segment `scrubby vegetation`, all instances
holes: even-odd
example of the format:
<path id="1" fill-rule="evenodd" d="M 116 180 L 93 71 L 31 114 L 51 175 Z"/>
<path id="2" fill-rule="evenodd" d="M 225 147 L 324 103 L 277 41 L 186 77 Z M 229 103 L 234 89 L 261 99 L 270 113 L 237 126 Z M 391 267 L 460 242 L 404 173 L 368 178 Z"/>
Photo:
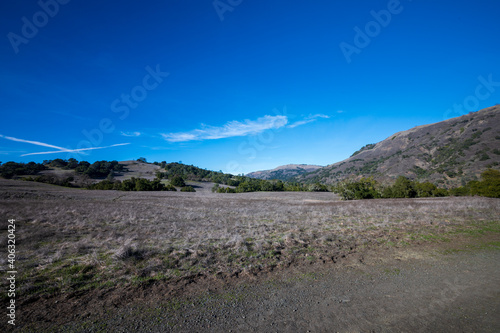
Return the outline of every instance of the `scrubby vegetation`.
<path id="1" fill-rule="evenodd" d="M 24 180 L 47 183 L 69 187 L 77 187 L 82 186 L 90 189 L 107 190 L 138 191 L 175 191 L 178 187 L 184 192 L 195 192 L 194 188 L 185 182 L 190 181 L 202 181 L 216 183 L 211 192 L 222 193 L 238 193 L 268 191 L 272 192 L 293 191 L 325 192 L 331 190 L 337 193 L 345 200 L 381 198 L 412 198 L 477 195 L 496 198 L 500 197 L 500 170 L 489 169 L 483 172 L 481 181 L 474 180 L 454 188 L 442 188 L 431 182 L 418 182 L 402 176 L 398 177 L 394 184 L 388 186 L 380 184 L 372 177 L 342 181 L 332 187 L 316 182 L 303 183 L 294 181 L 270 180 L 255 179 L 241 175 L 236 176 L 208 170 L 180 163 L 154 162 L 163 169 L 157 171 L 155 180 L 149 180 L 141 178 L 133 178 L 122 181 L 114 180 L 115 174 L 126 171 L 118 161 L 98 161 L 91 163 L 70 158 L 66 160 L 58 159 L 45 161 L 41 164 L 33 162 L 25 163 L 8 162 L 0 165 L 0 176 L 7 179 L 19 176 Z M 73 176 L 60 176 L 39 173 L 50 167 L 75 171 L 75 175 L 85 176 L 89 179 L 106 179 L 97 183 L 75 184 Z M 420 174 L 426 171 L 418 167 L 414 167 L 415 173 Z M 373 149 L 374 145 L 366 145 L 362 150 Z M 448 176 L 453 177 L 457 175 L 448 172 Z M 147 163 L 142 157 L 139 162 Z M 167 185 L 163 179 L 168 179 Z"/>
<path id="2" fill-rule="evenodd" d="M 454 195 L 478 195 L 488 197 L 500 198 L 500 171 L 492 169 L 488 169 L 481 175 L 482 181 L 472 181 L 467 184 L 467 186 L 455 189 L 458 193 Z M 466 194 L 459 194 L 464 193 Z"/>
<path id="3" fill-rule="evenodd" d="M 38 176 L 33 176 L 23 177 L 22 180 L 27 181 L 31 181 L 44 183 L 61 186 L 68 187 L 74 187 L 72 183 L 74 179 L 75 178 L 71 176 L 69 177 L 60 177 L 48 175 L 40 175 Z"/>
<path id="4" fill-rule="evenodd" d="M 180 176 L 178 175 L 174 175 L 170 180 L 170 184 L 174 186 L 182 187 L 186 186 L 184 179 Z"/>
<path id="5" fill-rule="evenodd" d="M 25 163 L 19 163 L 10 161 L 0 165 L 0 176 L 6 179 L 10 179 L 15 176 L 28 175 L 35 175 L 42 171 L 48 168 L 43 164 L 33 162 Z"/>
<path id="6" fill-rule="evenodd" d="M 351 156 L 352 157 L 356 155 L 357 155 L 363 151 L 372 149 L 374 148 L 376 144 L 368 144 L 364 146 L 359 150 L 353 153 Z"/>
<path id="7" fill-rule="evenodd" d="M 131 179 L 125 180 L 123 182 L 119 181 L 113 181 L 105 180 L 95 184 L 88 186 L 88 189 L 99 190 L 110 190 L 133 191 L 176 191 L 175 187 L 171 185 L 166 185 L 162 183 L 158 179 L 151 181 L 146 179 L 140 178 L 136 178 L 132 177 Z"/>
<path id="8" fill-rule="evenodd" d="M 43 165 L 48 167 L 59 168 L 67 170 L 75 170 L 77 173 L 87 175 L 91 178 L 103 178 L 107 177 L 111 174 L 121 172 L 123 171 L 123 165 L 120 165 L 118 161 L 115 160 L 111 161 L 97 161 L 92 164 L 86 161 L 82 161 L 78 162 L 75 158 L 71 158 L 67 160 L 60 159 L 48 160 L 43 161 Z"/>
<path id="9" fill-rule="evenodd" d="M 91 164 L 85 161 L 81 161 L 75 169 L 77 173 L 88 175 L 91 178 L 102 178 L 107 177 L 115 173 L 123 171 L 123 165 L 121 165 L 116 161 L 111 161 L 111 162 L 102 160 L 104 161 L 97 161 Z"/>
<path id="10" fill-rule="evenodd" d="M 329 191 L 328 187 L 319 183 L 308 185 L 301 184 L 296 182 L 284 182 L 280 180 L 263 180 L 244 177 L 237 177 L 241 179 L 236 179 L 237 186 L 221 186 L 217 183 L 212 189 L 212 192 L 221 193 L 234 193 L 257 192 L 263 191 L 274 192 L 280 192 L 284 191 L 293 192 L 301 191 L 318 192 L 325 192 Z"/>
<path id="11" fill-rule="evenodd" d="M 488 169 L 481 174 L 482 181 L 471 181 L 466 186 L 450 189 L 438 188 L 435 184 L 428 182 L 424 182 L 412 181 L 407 178 L 402 176 L 398 177 L 393 185 L 388 186 L 384 186 L 380 184 L 371 177 L 367 178 L 362 178 L 356 181 L 347 181 L 341 182 L 334 187 L 334 192 L 338 193 L 344 200 L 383 198 L 413 198 L 455 196 L 459 196 L 476 195 L 488 197 L 500 198 L 500 171 L 492 169 Z"/>
<path id="12" fill-rule="evenodd" d="M 39 174 L 42 171 L 52 168 L 57 168 L 65 170 L 75 170 L 75 173 L 87 175 L 91 178 L 104 178 L 116 172 L 123 172 L 123 165 L 121 165 L 116 161 L 97 161 L 92 164 L 86 161 L 82 161 L 78 162 L 74 157 L 67 160 L 60 159 L 50 160 L 46 160 L 41 163 L 30 162 L 26 163 L 8 162 L 0 165 L 0 176 L 7 179 L 11 179 L 15 176 L 31 176 Z"/>
<path id="13" fill-rule="evenodd" d="M 185 186 L 181 188 L 181 192 L 196 192 L 196 190 L 191 186 Z"/>
<path id="14" fill-rule="evenodd" d="M 185 186 L 185 181 L 203 181 L 212 182 L 218 184 L 213 188 L 213 192 L 222 193 L 237 193 L 267 191 L 326 191 L 329 189 L 325 186 L 320 184 L 304 185 L 297 182 L 284 182 L 280 180 L 264 180 L 256 179 L 239 175 L 235 176 L 231 174 L 226 174 L 221 171 L 217 172 L 203 169 L 190 165 L 186 165 L 179 163 L 172 163 L 164 164 L 163 162 L 156 165 L 164 166 L 163 170 L 157 172 L 157 179 L 169 179 L 170 183 L 175 186 L 181 187 Z"/>

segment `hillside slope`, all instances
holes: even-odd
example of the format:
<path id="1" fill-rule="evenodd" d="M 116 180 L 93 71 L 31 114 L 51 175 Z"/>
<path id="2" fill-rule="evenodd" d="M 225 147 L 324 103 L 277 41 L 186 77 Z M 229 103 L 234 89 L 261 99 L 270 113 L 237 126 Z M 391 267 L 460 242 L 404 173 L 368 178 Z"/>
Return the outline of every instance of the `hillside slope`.
<path id="1" fill-rule="evenodd" d="M 128 160 L 130 161 L 121 161 L 118 163 L 124 166 L 124 171 L 116 175 L 113 179 L 122 181 L 133 177 L 138 178 L 144 178 L 150 180 L 154 180 L 156 177 L 156 172 L 160 170 L 160 166 L 153 164 L 149 163 L 145 163 L 140 161 Z"/>
<path id="2" fill-rule="evenodd" d="M 477 179 L 482 171 L 490 167 L 499 169 L 500 161 L 500 106 L 496 105 L 482 110 L 459 117 L 428 125 L 419 126 L 405 131 L 399 132 L 378 143 L 367 145 L 345 160 L 325 167 L 311 173 L 295 177 L 297 181 L 313 182 L 318 181 L 329 185 L 347 178 L 372 176 L 379 181 L 389 181 L 400 175 L 421 181 L 428 181 L 449 186 L 461 185 L 468 181 Z"/>
<path id="3" fill-rule="evenodd" d="M 248 177 L 267 180 L 275 179 L 280 180 L 287 181 L 294 177 L 323 168 L 317 165 L 295 164 L 287 164 L 289 165 L 280 166 L 276 168 L 271 170 L 267 170 L 252 172 L 245 175 Z"/>

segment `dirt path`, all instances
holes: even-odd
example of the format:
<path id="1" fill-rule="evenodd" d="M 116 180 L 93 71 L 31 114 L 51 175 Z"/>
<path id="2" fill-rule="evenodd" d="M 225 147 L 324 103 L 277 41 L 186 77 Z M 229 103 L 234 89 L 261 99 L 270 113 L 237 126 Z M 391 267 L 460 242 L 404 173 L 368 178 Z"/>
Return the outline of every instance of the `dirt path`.
<path id="1" fill-rule="evenodd" d="M 354 255 L 341 263 L 290 269 L 283 273 L 276 272 L 254 280 L 242 278 L 237 284 L 230 287 L 221 282 L 208 282 L 186 287 L 186 292 L 192 295 L 168 299 L 159 293 L 146 293 L 130 303 L 114 308 L 107 307 L 96 314 L 82 317 L 75 315 L 75 322 L 57 327 L 55 331 L 111 332 L 283 332 L 500 332 L 500 256 L 498 235 L 442 244 L 374 251 Z M 41 326 L 50 327 L 47 322 L 32 325 L 33 331 L 40 331 Z"/>

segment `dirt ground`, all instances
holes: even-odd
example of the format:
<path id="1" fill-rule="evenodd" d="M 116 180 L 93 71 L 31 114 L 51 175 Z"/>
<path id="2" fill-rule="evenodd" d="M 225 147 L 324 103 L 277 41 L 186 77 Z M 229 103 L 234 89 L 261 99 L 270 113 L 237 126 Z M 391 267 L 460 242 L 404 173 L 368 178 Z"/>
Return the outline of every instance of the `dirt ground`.
<path id="1" fill-rule="evenodd" d="M 226 280 L 214 279 L 201 279 L 191 283 L 187 280 L 180 281 L 175 290 L 165 285 L 155 284 L 121 290 L 116 289 L 104 294 L 72 295 L 41 300 L 33 304 L 24 304 L 19 311 L 19 331 L 26 332 L 217 332 L 488 332 L 500 332 L 500 256 L 498 235 L 488 235 L 471 239 L 457 239 L 452 242 L 356 253 L 335 264 L 300 266 L 257 276 L 243 276 Z M 29 324 L 23 318 L 31 318 Z"/>
<path id="2" fill-rule="evenodd" d="M 342 202 L 328 193 L 251 193 L 225 196 L 203 191 L 192 193 L 164 193 L 100 191 L 84 191 L 28 182 L 0 181 L 0 215 L 3 222 L 12 217 L 17 219 L 17 265 L 19 276 L 15 327 L 8 325 L 6 315 L 0 323 L 0 332 L 360 332 L 500 332 L 500 229 L 498 225 L 499 200 L 484 198 L 435 198 L 412 200 Z M 164 253 L 177 239 L 200 252 L 205 249 L 204 242 L 220 241 L 213 251 L 227 251 L 227 256 L 185 256 L 176 267 L 167 266 L 169 256 Z M 134 257 L 135 246 L 129 249 L 130 255 L 125 259 L 115 256 L 122 242 L 133 236 L 135 242 L 146 244 L 139 258 Z M 2 222 L 0 232 L 0 260 L 3 272 L 7 270 L 7 224 Z M 229 269 L 241 263 L 247 266 L 238 270 L 219 271 L 212 268 L 237 254 Z M 248 250 L 249 244 L 276 237 L 270 249 Z M 225 242 L 238 234 L 245 242 L 235 244 Z M 2 291 L 2 309 L 6 309 L 8 299 Z M 158 272 L 169 272 L 169 276 L 157 280 Z M 332 240 L 321 233 L 340 235 Z M 266 260 L 275 260 L 278 265 L 266 265 Z M 161 259 L 164 265 L 151 266 Z"/>

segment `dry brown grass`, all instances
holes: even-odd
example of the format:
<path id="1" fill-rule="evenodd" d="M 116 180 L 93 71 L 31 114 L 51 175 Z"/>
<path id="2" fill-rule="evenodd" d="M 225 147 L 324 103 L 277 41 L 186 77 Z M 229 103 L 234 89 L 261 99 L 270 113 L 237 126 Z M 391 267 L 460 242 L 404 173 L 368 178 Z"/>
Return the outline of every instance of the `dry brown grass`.
<path id="1" fill-rule="evenodd" d="M 1 243 L 1 268 L 6 269 L 6 225 L 9 218 L 16 219 L 17 228 L 16 233 L 20 287 L 24 295 L 36 295 L 75 291 L 155 280 L 167 280 L 201 274 L 223 276 L 287 266 L 297 262 L 332 262 L 362 247 L 381 246 L 403 246 L 410 243 L 428 241 L 444 241 L 456 234 L 470 234 L 486 232 L 499 232 L 500 200 L 484 198 L 443 198 L 374 200 L 342 202 L 331 193 L 269 193 L 215 194 L 204 191 L 193 193 L 169 192 L 133 192 L 93 191 L 62 188 L 45 184 L 0 180 Z"/>

